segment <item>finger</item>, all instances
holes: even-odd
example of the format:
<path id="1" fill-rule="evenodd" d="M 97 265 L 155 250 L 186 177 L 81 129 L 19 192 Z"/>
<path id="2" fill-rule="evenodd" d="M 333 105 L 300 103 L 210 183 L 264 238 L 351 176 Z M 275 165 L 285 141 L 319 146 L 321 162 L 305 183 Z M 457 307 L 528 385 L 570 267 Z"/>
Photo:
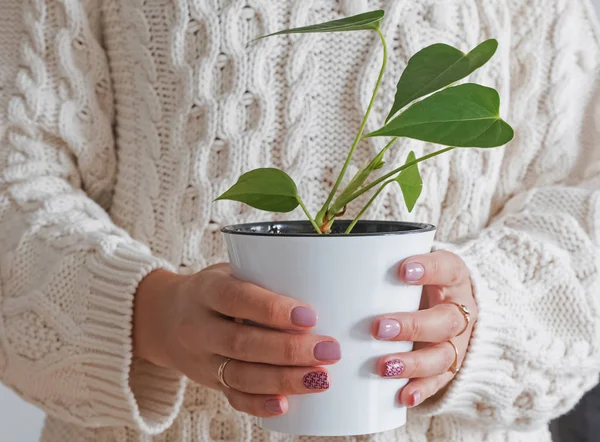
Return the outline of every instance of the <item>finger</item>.
<path id="1" fill-rule="evenodd" d="M 469 273 L 463 261 L 456 255 L 450 252 L 444 251 L 437 251 L 429 254 L 414 256 L 405 260 L 399 267 L 399 276 L 401 280 L 409 284 L 418 285 L 432 285 L 451 286 L 456 285 L 469 278 Z"/>
<path id="2" fill-rule="evenodd" d="M 377 318 L 372 325 L 372 333 L 375 338 L 382 340 L 422 342 L 440 342 L 450 340 L 462 332 L 469 324 L 460 309 L 453 303 L 442 303 L 428 309 L 410 313 L 397 313 Z"/>
<path id="3" fill-rule="evenodd" d="M 294 299 L 279 295 L 253 284 L 236 279 L 224 271 L 214 272 L 219 274 L 213 288 L 204 299 L 207 307 L 223 315 L 252 321 L 265 326 L 285 330 L 296 330 L 301 331 L 309 329 L 315 326 L 317 322 L 317 312 L 309 306 Z"/>
<path id="4" fill-rule="evenodd" d="M 414 407 L 422 403 L 427 399 L 433 396 L 442 389 L 452 380 L 453 376 L 450 372 L 445 374 L 427 378 L 423 378 L 411 380 L 400 392 L 399 397 L 401 404 L 408 407 Z"/>
<path id="5" fill-rule="evenodd" d="M 295 395 L 324 392 L 330 387 L 329 375 L 326 369 L 309 367 L 281 367 L 270 365 L 231 360 L 226 366 L 222 377 L 230 388 L 246 393 L 255 394 L 272 394 Z M 215 355 L 211 362 L 212 368 L 211 372 L 218 373 L 218 368 L 225 358 Z"/>
<path id="6" fill-rule="evenodd" d="M 339 343 L 330 337 L 308 334 L 295 334 L 241 324 L 216 316 L 208 316 L 193 324 L 186 324 L 181 326 L 178 331 L 179 340 L 186 350 L 193 354 L 201 353 L 201 342 L 205 351 L 242 361 L 285 366 L 313 366 L 336 363 L 341 357 L 341 349 Z"/>
<path id="7" fill-rule="evenodd" d="M 278 395 L 274 396 L 270 395 L 255 395 L 244 393 L 231 389 L 224 389 L 223 391 L 232 407 L 238 411 L 258 417 L 266 418 L 285 414 L 288 409 L 288 402 L 285 396 Z"/>
<path id="8" fill-rule="evenodd" d="M 387 378 L 421 378 L 435 376 L 446 373 L 455 362 L 456 354 L 452 345 L 448 342 L 444 342 L 410 352 L 385 356 L 378 361 L 377 368 L 380 375 Z"/>

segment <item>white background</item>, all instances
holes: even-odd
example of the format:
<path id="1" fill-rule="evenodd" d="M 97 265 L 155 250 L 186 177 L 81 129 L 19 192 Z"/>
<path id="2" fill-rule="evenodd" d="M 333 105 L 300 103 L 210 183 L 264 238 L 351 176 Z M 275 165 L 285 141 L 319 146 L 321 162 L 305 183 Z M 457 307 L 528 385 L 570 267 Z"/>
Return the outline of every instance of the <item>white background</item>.
<path id="1" fill-rule="evenodd" d="M 16 395 L 6 388 L 0 385 L 0 442 L 37 442 L 42 425 L 43 419 L 43 413 L 36 408 L 19 399 Z M 593 0 L 599 11 L 600 9 L 600 0 Z"/>

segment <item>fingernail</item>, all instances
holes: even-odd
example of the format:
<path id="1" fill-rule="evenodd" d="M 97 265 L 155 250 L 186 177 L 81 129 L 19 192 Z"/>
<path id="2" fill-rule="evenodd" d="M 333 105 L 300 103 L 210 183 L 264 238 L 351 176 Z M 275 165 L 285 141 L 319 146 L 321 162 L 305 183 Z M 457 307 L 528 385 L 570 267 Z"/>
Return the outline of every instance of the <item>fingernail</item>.
<path id="1" fill-rule="evenodd" d="M 317 360 L 324 361 L 336 361 L 341 359 L 341 349 L 339 343 L 330 341 L 325 341 L 317 344 L 314 349 L 314 355 Z"/>
<path id="2" fill-rule="evenodd" d="M 400 331 L 400 323 L 393 319 L 388 318 L 384 318 L 379 320 L 379 324 L 377 333 L 377 337 L 383 339 L 390 339 L 395 337 L 399 335 Z"/>
<path id="3" fill-rule="evenodd" d="M 390 360 L 385 363 L 383 377 L 396 377 L 401 375 L 404 370 L 404 365 L 400 360 L 394 359 L 396 360 Z"/>
<path id="4" fill-rule="evenodd" d="M 424 275 L 424 267 L 420 264 L 415 262 L 411 262 L 406 264 L 405 269 L 405 280 L 408 282 L 415 282 L 420 280 Z"/>
<path id="5" fill-rule="evenodd" d="M 269 412 L 275 414 L 280 414 L 283 412 L 283 408 L 280 400 L 278 399 L 270 399 L 265 402 L 265 409 Z"/>
<path id="6" fill-rule="evenodd" d="M 300 306 L 293 309 L 291 313 L 291 319 L 292 323 L 298 326 L 303 327 L 312 327 L 316 325 L 317 321 L 317 313 L 313 310 L 306 307 Z"/>
<path id="7" fill-rule="evenodd" d="M 421 395 L 419 391 L 416 391 L 412 393 L 410 399 L 411 397 L 410 407 L 414 407 L 418 405 L 420 403 Z"/>
<path id="8" fill-rule="evenodd" d="M 308 389 L 315 389 L 324 390 L 329 389 L 330 386 L 328 372 L 311 372 L 306 374 L 303 378 L 303 382 L 304 386 Z"/>

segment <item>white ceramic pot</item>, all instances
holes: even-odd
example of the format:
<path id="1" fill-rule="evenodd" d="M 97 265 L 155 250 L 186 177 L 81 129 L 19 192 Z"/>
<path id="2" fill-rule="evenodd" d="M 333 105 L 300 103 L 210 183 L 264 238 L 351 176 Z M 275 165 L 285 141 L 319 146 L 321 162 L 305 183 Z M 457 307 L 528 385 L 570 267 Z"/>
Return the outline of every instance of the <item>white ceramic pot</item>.
<path id="1" fill-rule="evenodd" d="M 422 287 L 405 285 L 397 277 L 397 269 L 402 260 L 413 255 L 431 252 L 435 228 L 430 225 L 409 223 L 365 221 L 358 224 L 351 235 L 315 235 L 309 222 L 274 222 L 232 226 L 223 228 L 235 276 L 281 294 L 301 300 L 313 306 L 319 315 L 315 333 L 331 336 L 339 341 L 342 351 L 342 360 L 329 367 L 331 388 L 323 393 L 289 397 L 289 412 L 280 417 L 263 419 L 259 423 L 266 429 L 289 434 L 320 436 L 344 436 L 377 433 L 401 427 L 406 421 L 406 409 L 398 403 L 398 392 L 406 384 L 407 380 L 383 379 L 376 373 L 375 365 L 378 358 L 389 353 L 411 351 L 412 342 L 390 342 L 378 341 L 371 336 L 371 324 L 374 317 L 387 313 L 416 311 L 419 307 Z M 333 226 L 342 231 L 347 226 L 347 222 L 338 221 Z"/>

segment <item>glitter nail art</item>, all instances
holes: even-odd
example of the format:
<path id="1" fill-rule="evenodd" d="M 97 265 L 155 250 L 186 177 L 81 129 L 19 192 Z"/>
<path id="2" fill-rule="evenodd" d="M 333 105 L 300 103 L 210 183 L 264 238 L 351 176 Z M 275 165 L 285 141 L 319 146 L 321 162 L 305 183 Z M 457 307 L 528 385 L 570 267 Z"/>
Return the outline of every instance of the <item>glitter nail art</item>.
<path id="1" fill-rule="evenodd" d="M 385 363 L 384 371 L 383 375 L 385 376 L 383 377 L 393 377 L 400 376 L 404 370 L 404 366 L 402 362 L 399 360 L 390 360 Z"/>
<path id="2" fill-rule="evenodd" d="M 322 390 L 329 389 L 330 385 L 329 380 L 328 373 L 324 372 L 311 372 L 306 374 L 303 378 L 303 382 L 304 386 L 308 389 L 318 389 Z"/>

